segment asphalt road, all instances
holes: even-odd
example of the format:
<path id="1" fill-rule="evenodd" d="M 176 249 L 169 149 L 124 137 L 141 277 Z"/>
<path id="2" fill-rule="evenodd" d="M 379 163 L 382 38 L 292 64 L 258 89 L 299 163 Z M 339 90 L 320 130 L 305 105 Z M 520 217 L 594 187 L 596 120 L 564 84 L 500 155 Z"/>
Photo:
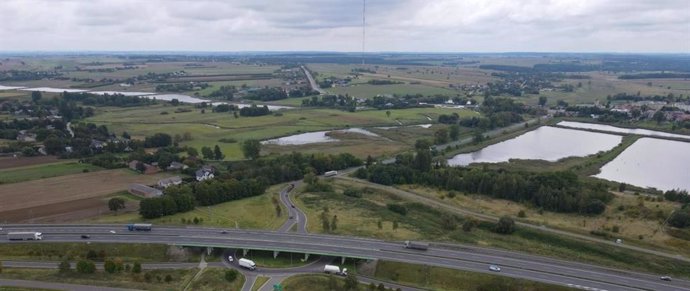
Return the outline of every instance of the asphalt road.
<path id="1" fill-rule="evenodd" d="M 296 207 L 289 194 L 294 188 L 298 187 L 301 181 L 296 181 L 291 183 L 295 187 L 288 186 L 281 190 L 280 195 L 280 201 L 285 205 L 288 210 L 288 220 L 277 230 L 280 232 L 288 232 L 292 229 L 294 225 L 297 225 L 296 230 L 299 233 L 307 233 L 306 229 L 307 221 L 307 216 L 303 211 Z"/>
<path id="2" fill-rule="evenodd" d="M 0 279 L 0 286 L 2 286 L 32 288 L 52 290 L 60 290 L 83 291 L 134 291 L 139 289 L 129 289 L 121 288 L 105 287 L 84 285 L 74 284 L 70 284 L 50 282 L 45 282 L 24 280 L 4 279 Z"/>
<path id="3" fill-rule="evenodd" d="M 311 74 L 306 68 L 305 66 L 301 66 L 301 67 L 305 74 L 309 82 L 312 89 L 313 90 L 318 91 L 321 95 L 326 94 L 326 91 L 320 88 Z"/>
<path id="4" fill-rule="evenodd" d="M 653 275 L 606 268 L 592 265 L 556 260 L 544 257 L 477 247 L 453 245 L 443 247 L 435 245 L 428 251 L 419 251 L 404 249 L 401 242 L 390 242 L 372 239 L 345 237 L 339 236 L 242 230 L 229 230 L 229 234 L 222 234 L 221 229 L 205 228 L 194 228 L 156 227 L 150 232 L 129 232 L 121 225 L 32 225 L 3 225 L 3 232 L 20 230 L 29 231 L 38 231 L 44 233 L 44 241 L 34 243 L 59 242 L 79 242 L 84 240 L 80 238 L 80 234 L 91 234 L 91 242 L 142 243 L 162 243 L 176 245 L 203 246 L 289 251 L 293 252 L 387 260 L 452 268 L 461 270 L 485 273 L 492 273 L 487 269 L 489 264 L 501 265 L 502 271 L 494 274 L 568 286 L 580 286 L 595 290 L 690 290 L 690 281 L 676 279 L 671 282 L 659 281 L 659 274 Z M 13 243 L 17 242 L 2 239 L 0 243 Z M 109 232 L 115 230 L 115 235 Z"/>

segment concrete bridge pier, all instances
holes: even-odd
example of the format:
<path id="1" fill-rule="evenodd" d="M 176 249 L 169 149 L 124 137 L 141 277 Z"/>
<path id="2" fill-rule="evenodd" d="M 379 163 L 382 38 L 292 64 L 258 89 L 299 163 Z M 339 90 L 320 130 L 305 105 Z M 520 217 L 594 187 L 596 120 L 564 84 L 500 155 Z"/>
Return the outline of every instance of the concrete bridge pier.
<path id="1" fill-rule="evenodd" d="M 243 249 L 243 256 L 246 256 L 249 250 L 247 249 Z"/>
<path id="2" fill-rule="evenodd" d="M 346 260 L 346 257 L 341 257 L 341 265 L 344 265 Z"/>
<path id="3" fill-rule="evenodd" d="M 303 261 L 307 261 L 309 257 L 309 254 L 307 253 L 305 253 L 305 256 Z"/>
<path id="4" fill-rule="evenodd" d="M 279 251 L 274 251 L 273 254 L 274 259 L 276 259 L 279 253 Z"/>
<path id="5" fill-rule="evenodd" d="M 206 250 L 207 255 L 211 255 L 211 254 L 213 251 L 213 247 L 207 247 Z"/>

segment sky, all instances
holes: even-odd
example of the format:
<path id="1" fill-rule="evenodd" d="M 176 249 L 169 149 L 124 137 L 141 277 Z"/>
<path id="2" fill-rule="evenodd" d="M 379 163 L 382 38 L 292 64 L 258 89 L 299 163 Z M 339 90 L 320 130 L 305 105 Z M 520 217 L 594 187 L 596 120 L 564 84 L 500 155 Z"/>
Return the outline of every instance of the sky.
<path id="1" fill-rule="evenodd" d="M 362 0 L 83 0 L 0 0 L 0 51 L 341 51 L 358 52 L 362 50 Z M 690 0 L 368 0 L 366 4 L 366 24 L 365 51 L 436 52 L 656 52 L 690 53 Z"/>

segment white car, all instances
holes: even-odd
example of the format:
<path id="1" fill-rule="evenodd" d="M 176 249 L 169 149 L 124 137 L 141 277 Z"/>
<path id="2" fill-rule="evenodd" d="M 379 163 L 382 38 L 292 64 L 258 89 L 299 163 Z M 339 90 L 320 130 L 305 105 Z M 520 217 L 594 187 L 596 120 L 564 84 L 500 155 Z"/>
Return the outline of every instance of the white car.
<path id="1" fill-rule="evenodd" d="M 113 234 L 114 234 L 117 232 L 113 230 L 108 231 Z"/>
<path id="2" fill-rule="evenodd" d="M 499 267 L 495 265 L 490 265 L 489 268 L 489 270 L 496 272 L 500 272 L 501 271 L 500 267 Z"/>
<path id="3" fill-rule="evenodd" d="M 233 262 L 234 260 L 232 256 L 228 256 L 228 260 L 229 262 Z"/>
<path id="4" fill-rule="evenodd" d="M 661 275 L 660 280 L 667 281 L 672 281 L 672 278 L 669 276 L 662 276 Z"/>

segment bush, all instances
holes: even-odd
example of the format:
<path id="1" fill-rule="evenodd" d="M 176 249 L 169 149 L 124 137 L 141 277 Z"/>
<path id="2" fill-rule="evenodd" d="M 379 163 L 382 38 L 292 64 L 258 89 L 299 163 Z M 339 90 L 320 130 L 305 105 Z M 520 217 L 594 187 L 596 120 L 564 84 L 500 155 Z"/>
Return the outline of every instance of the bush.
<path id="1" fill-rule="evenodd" d="M 620 231 L 620 227 L 618 225 L 614 225 L 612 228 L 612 232 L 617 233 L 621 232 Z"/>
<path id="2" fill-rule="evenodd" d="M 140 262 L 136 261 L 135 261 L 132 268 L 132 272 L 135 273 L 141 273 L 142 269 Z"/>
<path id="3" fill-rule="evenodd" d="M 446 196 L 449 198 L 455 198 L 456 196 L 456 192 L 454 191 L 449 191 Z"/>
<path id="4" fill-rule="evenodd" d="M 404 216 L 407 214 L 407 210 L 403 205 L 397 204 L 387 204 L 387 209 L 391 211 L 399 214 Z"/>
<path id="5" fill-rule="evenodd" d="M 233 269 L 229 270 L 226 270 L 225 273 L 225 280 L 229 282 L 233 282 L 236 280 L 238 275 L 238 271 Z"/>
<path id="6" fill-rule="evenodd" d="M 104 270 L 109 273 L 114 273 L 117 271 L 117 267 L 113 260 L 106 260 L 104 263 Z"/>
<path id="7" fill-rule="evenodd" d="M 173 279 L 171 275 L 169 274 L 165 276 L 164 280 L 166 283 L 170 283 Z"/>
<path id="8" fill-rule="evenodd" d="M 95 273 L 96 267 L 95 268 L 95 263 L 93 261 L 85 260 L 80 260 L 77 264 L 77 270 L 79 273 L 86 274 L 90 274 Z"/>
<path id="9" fill-rule="evenodd" d="M 351 197 L 357 198 L 361 198 L 362 196 L 362 191 L 358 189 L 350 188 L 348 188 L 343 191 L 344 196 L 345 195 Z"/>
<path id="10" fill-rule="evenodd" d="M 69 260 L 65 259 L 66 260 L 62 260 L 58 265 L 59 272 L 63 273 L 68 272 L 71 270 L 71 266 Z"/>
<path id="11" fill-rule="evenodd" d="M 515 230 L 515 223 L 513 219 L 508 216 L 504 216 L 499 219 L 499 220 L 497 224 L 494 229 L 495 232 L 501 234 L 512 234 Z"/>
<path id="12" fill-rule="evenodd" d="M 520 218 L 525 218 L 526 216 L 526 214 L 524 210 L 520 210 L 517 215 Z"/>

